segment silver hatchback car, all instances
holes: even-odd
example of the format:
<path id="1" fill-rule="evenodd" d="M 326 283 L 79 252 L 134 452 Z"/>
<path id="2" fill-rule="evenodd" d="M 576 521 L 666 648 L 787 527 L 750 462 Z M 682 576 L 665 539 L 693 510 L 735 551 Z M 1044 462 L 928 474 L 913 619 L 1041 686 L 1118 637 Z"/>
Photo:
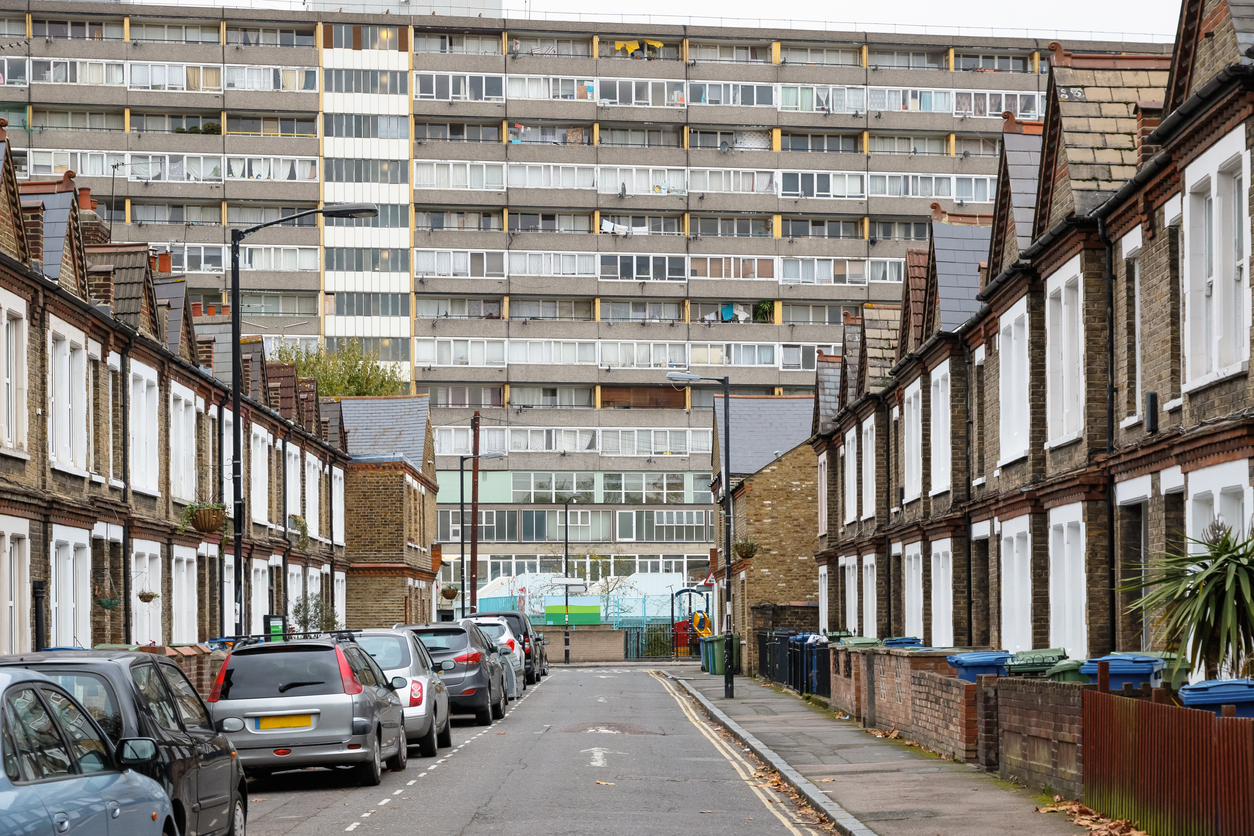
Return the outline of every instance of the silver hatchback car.
<path id="1" fill-rule="evenodd" d="M 363 786 L 379 785 L 385 760 L 390 769 L 405 769 L 408 755 L 401 703 L 395 690 L 411 685 L 400 677 L 389 678 L 369 654 L 347 632 L 307 638 L 237 644 L 221 667 L 208 699 L 216 725 L 228 735 L 248 776 L 261 779 L 277 771 L 315 766 L 354 768 Z"/>
<path id="2" fill-rule="evenodd" d="M 447 688 L 440 675 L 441 670 L 454 668 L 454 662 L 447 660 L 439 664 L 433 661 L 423 645 L 411 631 L 392 629 L 366 629 L 355 635 L 359 646 L 372 656 L 390 680 L 398 677 L 405 680 L 405 686 L 396 690 L 402 705 L 406 738 L 410 745 L 416 745 L 422 757 L 436 756 L 439 746 L 452 746 L 451 722 Z"/>

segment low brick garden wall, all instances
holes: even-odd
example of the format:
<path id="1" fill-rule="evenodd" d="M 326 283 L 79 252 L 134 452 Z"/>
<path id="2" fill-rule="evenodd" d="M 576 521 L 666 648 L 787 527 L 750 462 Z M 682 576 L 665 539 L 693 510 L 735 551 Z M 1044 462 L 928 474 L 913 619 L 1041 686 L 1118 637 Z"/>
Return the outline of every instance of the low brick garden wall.
<path id="1" fill-rule="evenodd" d="M 831 688 L 830 705 L 832 709 L 841 711 L 860 721 L 862 714 L 862 668 L 864 657 L 862 653 L 835 645 L 830 647 L 831 657 Z"/>
<path id="2" fill-rule="evenodd" d="M 863 657 L 862 686 L 862 722 L 864 726 L 899 730 L 904 734 L 914 731 L 912 675 L 916 672 L 927 671 L 942 675 L 954 673 L 946 658 L 952 651 L 913 651 L 890 648 L 875 647 L 860 651 Z"/>
<path id="3" fill-rule="evenodd" d="M 1083 793 L 1082 750 L 1082 696 L 1085 685 L 1003 676 L 995 680 L 997 692 L 998 759 L 1001 776 L 1035 789 L 1042 789 L 1071 798 L 1081 798 Z"/>
<path id="4" fill-rule="evenodd" d="M 976 712 L 976 685 L 957 678 L 926 671 L 915 671 L 911 673 L 912 681 L 913 722 L 911 734 L 919 743 L 940 754 L 967 763 L 975 761 L 978 740 Z"/>

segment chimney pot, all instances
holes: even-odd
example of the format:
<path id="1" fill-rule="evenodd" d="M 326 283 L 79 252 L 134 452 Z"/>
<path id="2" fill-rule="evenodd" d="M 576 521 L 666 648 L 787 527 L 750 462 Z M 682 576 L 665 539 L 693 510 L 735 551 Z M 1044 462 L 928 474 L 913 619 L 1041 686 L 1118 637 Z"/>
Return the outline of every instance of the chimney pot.
<path id="1" fill-rule="evenodd" d="M 94 202 L 91 198 L 91 191 L 89 187 L 82 187 L 78 189 L 78 205 L 81 210 L 90 210 L 94 209 Z"/>
<path id="2" fill-rule="evenodd" d="M 159 253 L 157 261 L 158 263 L 157 272 L 167 274 L 172 273 L 172 254 L 168 252 Z"/>

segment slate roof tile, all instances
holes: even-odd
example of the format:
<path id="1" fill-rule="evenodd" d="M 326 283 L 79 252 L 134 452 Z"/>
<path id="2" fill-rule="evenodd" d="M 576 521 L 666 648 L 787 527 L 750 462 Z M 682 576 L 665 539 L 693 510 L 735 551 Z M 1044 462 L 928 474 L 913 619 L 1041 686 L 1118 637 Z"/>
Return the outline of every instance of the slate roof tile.
<path id="1" fill-rule="evenodd" d="M 355 456 L 366 455 L 402 455 L 416 468 L 422 471 L 424 462 L 424 448 L 429 411 L 429 397 L 425 396 L 372 397 L 346 397 L 338 399 L 340 418 L 348 434 L 348 453 Z M 332 425 L 337 423 L 333 416 Z"/>
<path id="2" fill-rule="evenodd" d="M 786 453 L 807 440 L 811 433 L 814 399 L 808 396 L 733 396 L 729 402 L 731 455 L 728 470 L 733 477 L 752 474 L 774 461 L 778 454 Z M 714 409 L 718 450 L 724 450 L 723 401 L 721 394 L 715 396 Z"/>

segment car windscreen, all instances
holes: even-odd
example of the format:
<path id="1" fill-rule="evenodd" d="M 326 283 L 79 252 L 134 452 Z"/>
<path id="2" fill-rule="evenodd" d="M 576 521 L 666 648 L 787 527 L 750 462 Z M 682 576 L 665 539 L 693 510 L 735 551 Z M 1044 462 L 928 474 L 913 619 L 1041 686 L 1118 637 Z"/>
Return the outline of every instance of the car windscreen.
<path id="1" fill-rule="evenodd" d="M 36 669 L 49 677 L 72 695 L 96 721 L 113 743 L 120 741 L 124 735 L 123 721 L 112 685 L 101 675 L 79 671 L 59 671 L 40 667 Z"/>
<path id="2" fill-rule="evenodd" d="M 379 666 L 385 670 L 406 667 L 410 664 L 409 651 L 405 640 L 402 636 L 388 635 L 359 635 L 356 640 L 359 646 L 375 659 Z"/>
<path id="3" fill-rule="evenodd" d="M 516 615 L 502 614 L 493 617 L 506 621 L 515 635 L 523 635 L 524 631 L 523 620 L 520 616 Z"/>
<path id="4" fill-rule="evenodd" d="M 285 697 L 326 695 L 344 692 L 335 648 L 329 647 L 292 647 L 269 649 L 242 650 L 232 653 L 223 680 L 221 700 L 240 700 Z"/>
<path id="5" fill-rule="evenodd" d="M 478 625 L 481 630 L 493 639 L 500 639 L 505 635 L 506 629 L 504 625 L 499 623 L 493 623 L 489 622 L 485 623 L 479 622 Z"/>
<path id="6" fill-rule="evenodd" d="M 437 654 L 444 652 L 463 650 L 470 644 L 466 631 L 459 629 L 435 629 L 414 631 L 430 653 Z"/>

